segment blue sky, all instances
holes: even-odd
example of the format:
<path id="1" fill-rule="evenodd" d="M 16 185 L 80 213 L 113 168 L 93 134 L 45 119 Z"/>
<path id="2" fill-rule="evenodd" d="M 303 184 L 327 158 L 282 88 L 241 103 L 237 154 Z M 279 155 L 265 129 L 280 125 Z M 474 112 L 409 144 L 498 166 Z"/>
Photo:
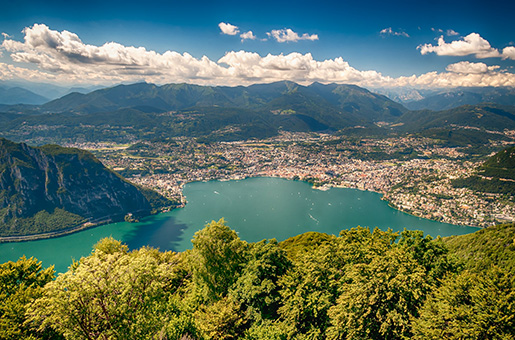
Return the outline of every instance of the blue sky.
<path id="1" fill-rule="evenodd" d="M 457 1 L 300 1 L 293 2 L 265 1 L 254 2 L 234 1 L 217 2 L 213 1 L 94 1 L 75 3 L 60 1 L 3 1 L 0 16 L 0 32 L 5 33 L 0 51 L 0 80 L 21 79 L 59 83 L 107 84 L 142 80 L 157 83 L 187 82 L 214 85 L 242 85 L 286 79 L 304 83 L 315 81 L 349 83 L 367 86 L 400 86 L 431 87 L 503 85 L 515 86 L 514 72 L 515 60 L 515 2 Z M 228 24 L 224 33 L 221 28 L 220 23 Z M 32 39 L 29 45 L 24 38 Z"/>

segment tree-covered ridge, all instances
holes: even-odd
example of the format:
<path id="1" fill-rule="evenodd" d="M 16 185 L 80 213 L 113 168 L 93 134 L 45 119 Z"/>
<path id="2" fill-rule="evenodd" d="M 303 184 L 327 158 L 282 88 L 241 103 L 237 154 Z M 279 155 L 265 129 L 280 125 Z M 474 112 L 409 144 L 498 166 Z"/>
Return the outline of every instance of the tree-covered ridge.
<path id="1" fill-rule="evenodd" d="M 464 187 L 479 192 L 500 194 L 505 195 L 505 198 L 513 201 L 515 198 L 515 148 L 513 146 L 500 151 L 488 159 L 480 166 L 476 170 L 477 174 L 469 177 L 456 179 L 452 181 L 453 187 Z"/>
<path id="2" fill-rule="evenodd" d="M 483 176 L 515 180 L 515 146 L 512 146 L 501 151 L 497 153 L 486 161 L 481 167 L 480 172 Z"/>
<path id="3" fill-rule="evenodd" d="M 515 228 L 513 224 L 503 225 L 482 229 L 472 234 L 451 237 L 445 238 L 445 243 L 451 253 L 464 261 L 465 269 L 475 271 L 480 271 L 485 270 L 493 266 L 497 266 L 511 273 L 515 273 Z"/>
<path id="4" fill-rule="evenodd" d="M 427 109 L 436 111 L 453 109 L 454 108 L 463 105 L 474 105 L 482 103 L 495 103 L 503 105 L 515 105 L 515 89 L 512 87 L 468 87 L 464 88 L 457 88 L 450 90 L 448 89 L 438 93 L 431 94 L 422 99 L 410 102 L 404 103 L 406 107 L 412 110 L 420 110 Z"/>
<path id="5" fill-rule="evenodd" d="M 507 224 L 481 230 L 473 234 L 447 238 L 445 242 L 451 254 L 461 260 L 461 270 L 448 274 L 442 281 L 441 287 L 430 296 L 421 310 L 421 316 L 414 325 L 415 333 L 423 334 L 426 339 L 439 339 L 443 338 L 462 339 L 515 339 L 515 278 L 514 274 L 515 266 L 515 224 Z"/>
<path id="6" fill-rule="evenodd" d="M 18 106 L 0 108 L 0 135 L 18 140 L 19 131 L 23 129 L 24 141 L 62 143 L 66 140 L 133 142 L 137 140 L 149 140 L 182 136 L 196 137 L 220 141 L 270 137 L 278 134 L 279 129 L 287 131 L 333 131 L 354 126 L 371 126 L 374 121 L 391 121 L 407 111 L 401 104 L 393 102 L 386 97 L 352 85 L 329 85 L 315 84 L 305 86 L 286 81 L 267 84 L 253 85 L 246 87 L 201 86 L 188 84 L 171 84 L 159 86 L 143 83 L 118 86 L 97 90 L 87 94 L 73 93 L 39 106 L 22 107 Z"/>
<path id="7" fill-rule="evenodd" d="M 513 339 L 515 335 L 515 280 L 513 272 L 515 260 L 515 224 L 492 227 L 470 235 L 433 239 L 417 231 L 405 231 L 400 234 L 359 227 L 342 231 L 338 237 L 315 233 L 306 234 L 279 243 L 274 240 L 246 243 L 221 220 L 209 224 L 194 236 L 192 249 L 183 253 L 163 252 L 150 248 L 129 251 L 126 246 L 111 238 L 100 240 L 89 255 L 72 264 L 67 272 L 53 279 L 53 268 L 43 270 L 35 258 L 0 264 L 0 296 L 4 302 L 0 310 L 0 339 L 24 338 L 31 339 L 236 339 Z"/>

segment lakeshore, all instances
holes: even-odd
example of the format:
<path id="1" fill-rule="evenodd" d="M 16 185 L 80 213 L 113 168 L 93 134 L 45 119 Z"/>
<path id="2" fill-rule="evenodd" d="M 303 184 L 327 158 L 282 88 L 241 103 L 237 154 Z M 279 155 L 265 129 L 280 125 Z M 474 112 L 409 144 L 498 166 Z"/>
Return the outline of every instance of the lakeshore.
<path id="1" fill-rule="evenodd" d="M 317 188 L 341 187 L 358 189 L 380 193 L 392 207 L 415 216 L 451 224 L 484 227 L 502 223 L 515 221 L 515 205 L 512 198 L 497 194 L 481 194 L 466 188 L 457 188 L 452 185 L 452 180 L 470 176 L 483 161 L 469 156 L 466 148 L 450 147 L 443 146 L 427 138 L 408 137 L 383 139 L 356 139 L 325 135 L 290 133 L 269 139 L 252 141 L 200 143 L 193 138 L 175 138 L 167 141 L 143 142 L 125 148 L 107 148 L 103 144 L 101 150 L 90 144 L 73 146 L 86 148 L 95 153 L 106 166 L 119 172 L 130 181 L 136 184 L 154 189 L 178 204 L 185 204 L 185 199 L 182 192 L 184 184 L 197 181 L 220 180 L 234 180 L 256 177 L 275 177 L 305 181 Z M 501 148 L 506 144 L 493 142 L 487 147 L 493 150 Z"/>
<path id="2" fill-rule="evenodd" d="M 366 189 L 356 188 L 352 188 L 340 185 L 329 184 L 315 185 L 307 181 L 277 176 L 258 176 L 239 177 L 241 176 L 218 179 L 218 178 L 198 180 L 182 183 L 180 185 L 181 203 L 171 210 L 183 208 L 187 205 L 187 197 L 183 193 L 184 187 L 189 184 L 200 183 L 204 183 L 214 181 L 224 182 L 233 181 L 238 181 L 255 178 L 273 178 L 298 181 L 306 183 L 310 185 L 312 189 L 324 192 L 330 190 L 331 188 L 342 189 L 355 189 L 361 191 L 375 193 L 381 195 L 380 200 L 383 200 L 387 202 L 389 207 L 412 216 L 415 217 L 421 217 L 398 208 L 385 199 L 382 193 Z M 12 236 L 0 237 L 0 243 L 19 242 L 25 242 L 55 238 L 66 236 L 75 233 L 102 226 L 108 224 L 119 223 L 110 219 L 108 220 L 82 223 L 82 224 L 62 230 L 47 233 L 16 236 Z M 125 221 L 133 224 L 140 222 L 137 220 L 133 221 Z M 164 211 L 160 213 L 167 212 L 168 211 Z"/>
<path id="3" fill-rule="evenodd" d="M 59 237 L 64 236 L 81 231 L 96 227 L 110 222 L 112 221 L 104 221 L 106 222 L 95 223 L 87 222 L 73 227 L 67 228 L 63 230 L 59 230 L 52 232 L 45 233 L 39 234 L 35 234 L 15 236 L 6 236 L 0 237 L 0 243 L 19 242 L 23 242 L 39 240 Z"/>
<path id="4" fill-rule="evenodd" d="M 395 232 L 401 232 L 404 228 L 420 230 L 434 237 L 456 235 L 475 232 L 477 228 L 453 225 L 424 219 L 409 215 L 392 208 L 376 193 L 354 189 L 331 188 L 325 191 L 315 190 L 308 183 L 267 177 L 230 181 L 213 181 L 188 183 L 184 188 L 184 193 L 188 200 L 188 204 L 182 208 L 144 218 L 138 223 L 122 222 L 104 225 L 56 238 L 22 242 L 0 243 L 0 262 L 15 261 L 22 255 L 37 257 L 46 267 L 55 263 L 57 272 L 63 272 L 72 263 L 72 258 L 77 260 L 91 252 L 92 246 L 102 238 L 111 236 L 125 243 L 132 249 L 149 246 L 164 250 L 183 251 L 191 248 L 191 240 L 195 232 L 203 228 L 205 224 L 223 217 L 231 228 L 237 231 L 241 239 L 251 242 L 274 238 L 280 241 L 308 231 L 313 231 L 337 235 L 344 229 L 349 229 L 360 225 L 384 230 L 391 229 Z"/>

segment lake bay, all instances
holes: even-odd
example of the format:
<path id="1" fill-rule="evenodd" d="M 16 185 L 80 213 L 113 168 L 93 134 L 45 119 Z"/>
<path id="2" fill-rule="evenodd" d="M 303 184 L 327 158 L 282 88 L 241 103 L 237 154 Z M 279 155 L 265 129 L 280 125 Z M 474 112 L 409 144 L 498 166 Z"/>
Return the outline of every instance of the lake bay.
<path id="1" fill-rule="evenodd" d="M 421 230 L 434 237 L 466 234 L 477 231 L 478 228 L 452 225 L 415 217 L 392 208 L 376 193 L 353 189 L 335 188 L 325 191 L 313 189 L 308 183 L 277 178 L 261 177 L 235 181 L 217 181 L 188 183 L 183 189 L 188 202 L 185 207 L 170 212 L 148 217 L 137 223 L 122 222 L 101 226 L 58 238 L 25 242 L 0 244 L 0 264 L 10 260 L 15 261 L 22 255 L 29 257 L 33 256 L 42 261 L 45 267 L 54 264 L 57 272 L 64 272 L 73 260 L 90 254 L 93 245 L 101 238 L 111 236 L 125 243 L 132 249 L 147 245 L 165 250 L 183 251 L 191 247 L 191 240 L 195 232 L 201 229 L 212 220 L 225 219 L 228 226 L 237 231 L 240 237 L 250 243 L 266 239 L 275 238 L 279 241 L 309 231 L 322 232 L 337 235 L 343 229 L 348 229 L 359 225 L 386 230 L 400 231 L 404 229 Z"/>

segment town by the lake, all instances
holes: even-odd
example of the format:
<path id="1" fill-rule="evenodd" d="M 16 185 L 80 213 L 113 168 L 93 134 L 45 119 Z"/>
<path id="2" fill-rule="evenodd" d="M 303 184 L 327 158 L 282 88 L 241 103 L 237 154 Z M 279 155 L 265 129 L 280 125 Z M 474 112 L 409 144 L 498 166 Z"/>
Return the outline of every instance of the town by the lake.
<path id="1" fill-rule="evenodd" d="M 451 147 L 428 138 L 414 136 L 389 138 L 366 138 L 339 136 L 325 134 L 284 132 L 278 137 L 261 140 L 222 142 L 211 142 L 185 137 L 123 145 L 104 142 L 94 143 L 77 143 L 65 145 L 90 150 L 108 167 L 119 172 L 133 183 L 156 190 L 181 206 L 188 202 L 181 192 L 184 184 L 195 181 L 230 180 L 254 177 L 269 176 L 311 182 L 316 189 L 327 190 L 331 187 L 355 188 L 377 192 L 393 207 L 416 216 L 453 224 L 483 227 L 515 220 L 515 205 L 512 198 L 505 195 L 480 193 L 453 185 L 452 180 L 467 177 L 475 173 L 486 157 L 477 155 L 478 151 L 465 147 Z M 491 141 L 482 150 L 499 150 L 515 142 L 515 131 L 505 130 L 504 134 L 509 141 Z"/>

